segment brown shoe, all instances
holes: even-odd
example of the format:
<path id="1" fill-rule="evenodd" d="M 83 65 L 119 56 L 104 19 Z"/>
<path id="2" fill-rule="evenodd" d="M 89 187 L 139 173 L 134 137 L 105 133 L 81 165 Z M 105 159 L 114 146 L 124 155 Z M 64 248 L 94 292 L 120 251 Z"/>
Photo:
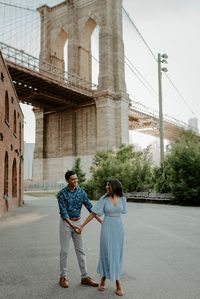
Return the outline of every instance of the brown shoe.
<path id="1" fill-rule="evenodd" d="M 89 286 L 98 287 L 99 284 L 90 277 L 85 277 L 81 280 L 81 284 L 88 285 Z"/>
<path id="2" fill-rule="evenodd" d="M 59 285 L 64 288 L 68 288 L 68 281 L 66 277 L 60 277 Z"/>

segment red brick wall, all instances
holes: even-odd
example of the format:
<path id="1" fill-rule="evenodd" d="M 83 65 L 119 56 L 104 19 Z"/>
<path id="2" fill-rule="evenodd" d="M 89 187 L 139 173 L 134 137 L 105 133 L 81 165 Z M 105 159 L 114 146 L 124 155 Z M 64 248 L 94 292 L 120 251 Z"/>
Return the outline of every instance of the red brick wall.
<path id="1" fill-rule="evenodd" d="M 0 52 L 0 217 L 5 214 L 5 213 L 22 204 L 23 200 L 23 133 L 23 114 L 20 107 L 18 98 L 15 89 L 8 71 L 2 56 Z M 5 187 L 5 159 L 6 151 L 8 156 L 8 174 L 7 187 Z M 6 95 L 6 91 L 9 105 L 9 120 L 6 120 L 5 101 Z M 13 164 L 14 160 L 16 161 L 15 174 L 13 180 Z M 15 186 L 15 190 L 13 190 L 13 186 Z M 5 194 L 5 190 L 7 190 L 7 194 Z"/>

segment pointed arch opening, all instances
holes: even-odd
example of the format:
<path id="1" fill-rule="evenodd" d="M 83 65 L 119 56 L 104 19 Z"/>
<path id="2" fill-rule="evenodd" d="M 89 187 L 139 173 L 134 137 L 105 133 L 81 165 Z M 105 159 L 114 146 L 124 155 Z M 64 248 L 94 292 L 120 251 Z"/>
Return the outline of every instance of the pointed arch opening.
<path id="1" fill-rule="evenodd" d="M 99 70 L 99 36 L 100 28 L 97 24 L 96 26 L 93 32 L 92 31 L 91 42 L 91 47 L 92 65 L 92 73 L 91 77 L 92 79 L 92 83 L 97 84 L 98 84 Z"/>
<path id="2" fill-rule="evenodd" d="M 14 157 L 12 168 L 12 197 L 17 197 L 17 165 L 16 160 Z"/>
<path id="3" fill-rule="evenodd" d="M 5 96 L 5 122 L 6 120 L 9 124 L 9 101 L 8 92 L 6 89 Z"/>
<path id="4" fill-rule="evenodd" d="M 64 68 L 65 72 L 68 72 L 69 70 L 69 64 L 68 66 L 69 61 L 68 57 L 69 53 L 68 55 L 68 49 L 69 43 L 68 39 L 67 39 L 64 46 Z"/>
<path id="5" fill-rule="evenodd" d="M 22 139 L 21 141 L 22 136 L 21 123 L 20 121 L 19 124 L 19 149 L 21 154 L 22 144 Z"/>
<path id="6" fill-rule="evenodd" d="M 21 173 L 22 164 L 20 160 L 19 169 L 19 202 L 18 200 L 19 207 L 21 205 L 22 201 L 22 185 L 21 187 L 22 180 L 22 176 L 21 178 L 22 174 L 22 171 Z"/>
<path id="7" fill-rule="evenodd" d="M 14 114 L 13 123 L 13 132 L 16 136 L 17 130 L 17 121 L 16 114 L 16 110 L 14 110 Z"/>
<path id="8" fill-rule="evenodd" d="M 56 37 L 52 51 L 52 56 L 51 63 L 57 67 L 58 68 L 64 71 L 67 69 L 68 71 L 68 64 L 66 65 L 65 59 L 66 43 L 68 39 L 68 35 L 66 31 L 62 28 L 61 28 Z"/>
<path id="9" fill-rule="evenodd" d="M 8 172 L 9 168 L 8 161 L 8 152 L 5 153 L 4 164 L 4 195 L 7 196 L 8 196 Z"/>
<path id="10" fill-rule="evenodd" d="M 79 48 L 79 73 L 80 77 L 90 82 L 93 82 L 93 80 L 98 81 L 99 65 L 99 27 L 94 19 L 90 18 L 89 18 L 82 32 L 80 45 Z"/>

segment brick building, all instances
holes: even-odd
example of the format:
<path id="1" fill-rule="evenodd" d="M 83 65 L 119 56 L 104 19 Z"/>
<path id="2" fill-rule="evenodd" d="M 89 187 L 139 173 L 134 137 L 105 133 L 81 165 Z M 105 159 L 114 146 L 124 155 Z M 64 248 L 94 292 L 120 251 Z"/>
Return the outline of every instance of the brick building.
<path id="1" fill-rule="evenodd" d="M 0 217 L 10 210 L 16 207 L 21 205 L 23 201 L 23 114 L 19 104 L 19 101 L 13 84 L 4 60 L 0 51 Z"/>

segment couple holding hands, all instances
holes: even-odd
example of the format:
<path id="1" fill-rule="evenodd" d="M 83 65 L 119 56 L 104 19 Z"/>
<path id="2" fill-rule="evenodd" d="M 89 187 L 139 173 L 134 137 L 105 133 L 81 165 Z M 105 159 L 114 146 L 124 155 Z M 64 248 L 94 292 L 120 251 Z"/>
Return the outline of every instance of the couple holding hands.
<path id="1" fill-rule="evenodd" d="M 122 184 L 118 179 L 112 178 L 107 181 L 106 190 L 106 194 L 101 197 L 97 203 L 93 206 L 84 190 L 78 186 L 78 179 L 76 173 L 72 171 L 67 171 L 65 174 L 65 179 L 67 183 L 67 186 L 58 192 L 57 197 L 61 219 L 60 220 L 60 227 L 59 231 L 60 235 L 60 244 L 61 248 L 60 253 L 60 279 L 59 283 L 61 287 L 68 288 L 67 260 L 68 256 L 70 242 L 71 238 L 73 239 L 74 247 L 76 253 L 81 274 L 81 284 L 97 287 L 99 291 L 105 291 L 106 279 L 116 282 L 116 295 L 123 296 L 124 292 L 120 280 L 122 270 L 124 235 L 123 226 L 121 218 L 121 215 L 127 212 L 126 198 L 123 194 Z M 86 258 L 82 238 L 82 231 L 85 225 L 90 222 L 94 218 L 100 222 L 101 226 L 99 260 L 97 268 L 97 273 L 101 275 L 100 283 L 95 282 L 92 278 L 88 276 L 86 262 Z M 81 209 L 83 205 L 86 207 L 90 214 L 82 224 L 81 219 Z M 103 220 L 99 217 L 104 215 Z"/>

